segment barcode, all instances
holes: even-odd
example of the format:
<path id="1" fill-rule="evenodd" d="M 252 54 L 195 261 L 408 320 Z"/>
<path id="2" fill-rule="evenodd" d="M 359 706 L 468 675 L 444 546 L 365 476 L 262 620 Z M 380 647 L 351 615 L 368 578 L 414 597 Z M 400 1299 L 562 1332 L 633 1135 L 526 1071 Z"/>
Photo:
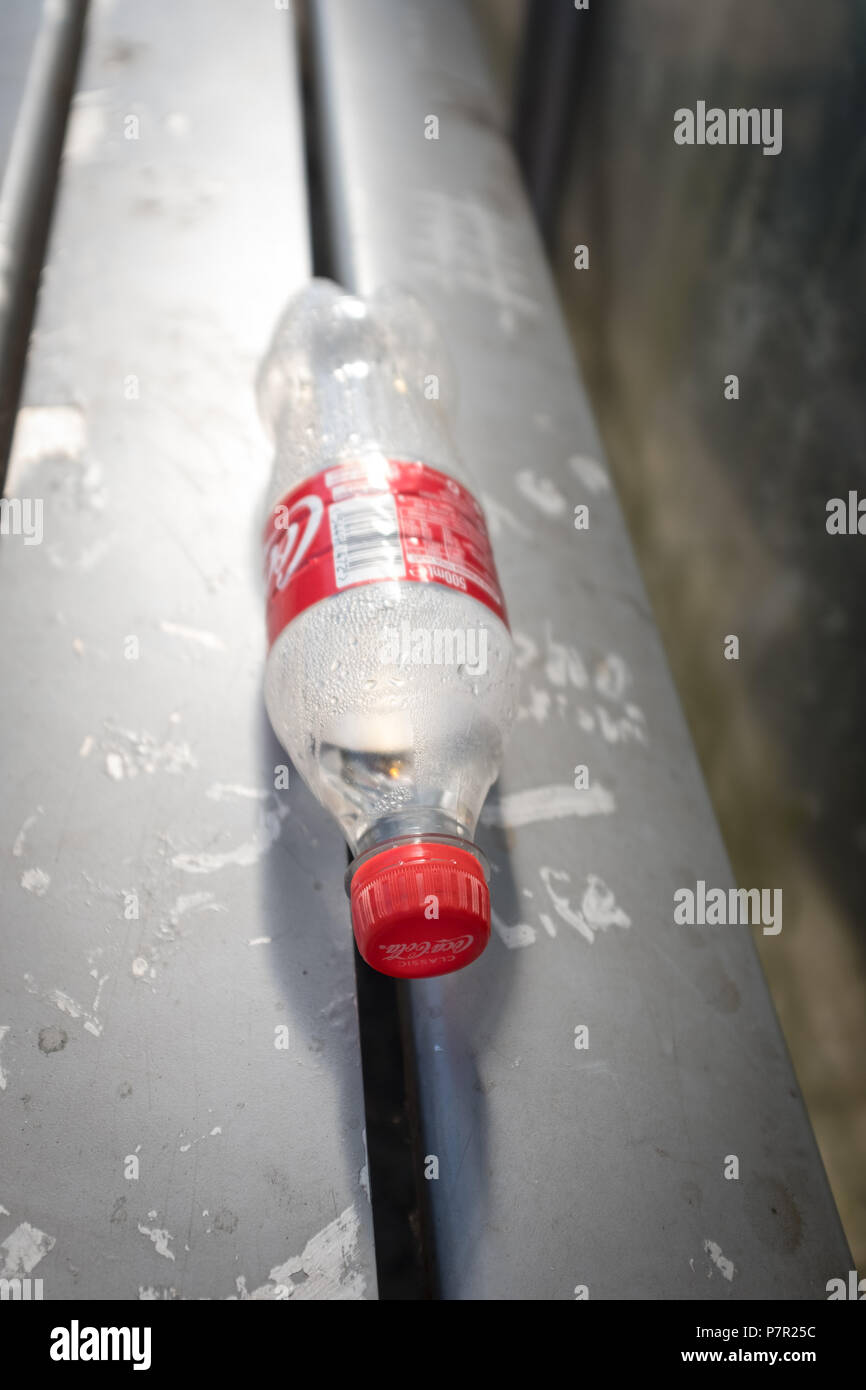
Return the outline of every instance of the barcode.
<path id="1" fill-rule="evenodd" d="M 340 588 L 366 581 L 405 577 L 405 564 L 394 497 L 388 493 L 347 499 L 331 505 L 329 511 L 336 587 Z"/>

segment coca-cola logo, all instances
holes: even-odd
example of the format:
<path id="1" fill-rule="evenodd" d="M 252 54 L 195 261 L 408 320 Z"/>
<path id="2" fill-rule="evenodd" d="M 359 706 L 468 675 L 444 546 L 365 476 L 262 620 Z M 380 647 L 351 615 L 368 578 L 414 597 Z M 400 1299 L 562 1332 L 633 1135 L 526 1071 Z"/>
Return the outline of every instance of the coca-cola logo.
<path id="1" fill-rule="evenodd" d="M 401 959 L 410 960 L 429 955 L 449 954 L 457 955 L 465 951 L 472 945 L 474 937 L 470 934 L 452 939 L 427 940 L 404 943 L 397 943 L 378 947 L 384 953 L 386 959 Z"/>
<path id="2" fill-rule="evenodd" d="M 279 591 L 284 588 L 303 560 L 317 532 L 324 513 L 323 501 L 316 494 L 309 494 L 298 499 L 289 507 L 283 504 L 275 508 L 273 516 L 273 537 L 268 547 L 266 559 L 266 577 L 269 588 Z"/>

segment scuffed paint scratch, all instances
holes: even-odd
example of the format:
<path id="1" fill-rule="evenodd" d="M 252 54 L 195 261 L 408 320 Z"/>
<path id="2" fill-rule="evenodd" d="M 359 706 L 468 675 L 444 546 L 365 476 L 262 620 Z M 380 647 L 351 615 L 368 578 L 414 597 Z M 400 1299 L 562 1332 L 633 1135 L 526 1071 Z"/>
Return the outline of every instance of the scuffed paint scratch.
<path id="1" fill-rule="evenodd" d="M 95 1037 L 101 1037 L 104 1025 L 95 1013 L 105 981 L 110 977 L 106 975 L 99 980 L 92 1012 L 86 1009 L 64 991 L 54 988 L 46 992 L 40 990 L 33 976 L 28 973 L 23 976 L 28 992 L 42 998 L 51 1003 L 61 1012 L 76 1020 L 84 1019 L 84 1028 Z"/>
<path id="2" fill-rule="evenodd" d="M 24 820 L 14 842 L 12 851 L 13 857 L 21 857 L 24 851 L 27 835 L 30 830 L 43 812 L 42 806 L 38 806 L 35 812 Z"/>
<path id="3" fill-rule="evenodd" d="M 210 632 L 167 621 L 162 621 L 159 626 L 163 632 L 214 651 L 225 651 L 225 643 L 217 636 Z"/>
<path id="4" fill-rule="evenodd" d="M 709 1257 L 712 1263 L 719 1271 L 726 1280 L 732 1281 L 736 1271 L 733 1262 L 724 1256 L 718 1243 L 708 1239 L 703 1242 L 703 1250 Z M 711 1276 L 711 1270 L 707 1273 Z"/>
<path id="5" fill-rule="evenodd" d="M 537 932 L 534 926 L 523 922 L 512 925 L 504 923 L 491 908 L 491 921 L 494 928 L 506 947 L 510 949 L 517 949 L 533 945 L 537 939 Z"/>
<path id="6" fill-rule="evenodd" d="M 515 485 L 522 496 L 545 515 L 549 517 L 557 517 L 565 512 L 568 501 L 549 478 L 537 478 L 531 470 L 522 470 L 515 476 Z"/>
<path id="7" fill-rule="evenodd" d="M 357 1249 L 361 1223 L 354 1202 L 330 1223 L 308 1241 L 300 1256 L 294 1257 L 271 1269 L 268 1281 L 248 1294 L 242 1280 L 237 1283 L 238 1293 L 234 1297 L 262 1300 L 315 1300 L 356 1301 L 365 1299 L 366 1280 L 360 1265 Z"/>
<path id="8" fill-rule="evenodd" d="M 250 839 L 230 850 L 220 853 L 207 852 L 193 853 L 181 853 L 174 855 L 171 861 L 173 866 L 189 873 L 204 874 L 215 872 L 227 867 L 250 867 L 257 863 L 279 839 L 282 822 L 289 814 L 289 808 L 278 801 L 275 808 L 262 811 L 260 822 Z"/>
<path id="9" fill-rule="evenodd" d="M 55 1245 L 55 1239 L 25 1221 L 18 1226 L 0 1245 L 0 1251 L 4 1252 L 3 1263 L 0 1273 L 1 1278 L 26 1277 Z"/>
<path id="10" fill-rule="evenodd" d="M 613 893 L 599 876 L 592 874 L 588 875 L 579 910 L 572 908 L 569 897 L 556 892 L 553 883 L 570 883 L 571 879 L 569 872 L 542 865 L 539 873 L 554 908 L 561 919 L 575 929 L 592 945 L 597 932 L 604 931 L 612 924 L 625 929 L 631 927 L 631 918 L 617 905 Z"/>
<path id="11" fill-rule="evenodd" d="M 170 1260 L 175 1262 L 175 1254 L 169 1249 L 169 1241 L 175 1238 L 165 1228 L 147 1227 L 142 1223 L 138 1223 L 138 1231 L 149 1238 L 153 1244 L 158 1254 Z"/>
<path id="12" fill-rule="evenodd" d="M 611 814 L 617 809 L 613 795 L 599 783 L 593 783 L 588 788 L 579 789 L 567 784 L 540 787 L 504 795 L 499 802 L 487 804 L 480 817 L 483 824 L 508 829 L 516 829 L 533 823 L 558 819 L 570 816 L 582 817 Z"/>
<path id="13" fill-rule="evenodd" d="M 232 797 L 244 799 L 261 800 L 266 800 L 271 793 L 267 789 L 251 788 L 236 784 L 215 783 L 208 788 L 205 794 L 210 800 L 223 801 Z"/>
<path id="14" fill-rule="evenodd" d="M 38 866 L 24 871 L 20 879 L 21 887 L 38 897 L 45 896 L 51 883 L 50 875 Z"/>
<path id="15" fill-rule="evenodd" d="M 104 746 L 106 750 L 106 771 L 111 778 L 117 781 L 135 777 L 141 773 L 152 775 L 159 770 L 172 775 L 177 775 L 196 768 L 197 763 L 188 742 L 160 741 L 148 731 L 137 731 L 106 725 L 108 736 Z"/>

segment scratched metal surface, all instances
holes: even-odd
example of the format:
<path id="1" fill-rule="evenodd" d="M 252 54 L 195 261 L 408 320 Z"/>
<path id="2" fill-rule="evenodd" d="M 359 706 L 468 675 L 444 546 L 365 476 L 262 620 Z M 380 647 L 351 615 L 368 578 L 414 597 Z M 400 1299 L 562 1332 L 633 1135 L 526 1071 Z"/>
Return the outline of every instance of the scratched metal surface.
<path id="1" fill-rule="evenodd" d="M 257 522 L 269 455 L 255 417 L 250 380 L 284 298 L 309 270 L 303 166 L 289 16 L 273 6 L 240 6 L 232 0 L 153 5 L 93 5 L 9 479 L 12 496 L 44 502 L 42 544 L 11 534 L 0 545 L 0 642 L 4 655 L 3 784 L 0 806 L 0 1129 L 0 1274 L 43 1278 L 44 1298 L 376 1298 L 370 1216 L 364 1181 L 363 1109 L 342 839 L 300 785 L 275 794 L 273 768 L 283 760 L 266 727 L 260 691 L 263 650 Z M 288 1026 L 288 1050 L 275 1048 L 280 1026 Z"/>
<path id="2" fill-rule="evenodd" d="M 674 891 L 698 882 L 727 889 L 731 874 L 575 367 L 537 240 L 503 135 L 472 24 L 460 2 L 316 0 L 315 13 L 337 270 L 362 292 L 389 278 L 406 281 L 429 300 L 456 361 L 459 397 L 455 410 L 460 442 L 485 497 L 522 666 L 521 713 L 481 840 L 496 865 L 492 886 L 497 930 L 485 958 L 454 977 L 408 987 L 418 1058 L 425 1154 L 439 1157 L 439 1178 L 429 1182 L 441 1293 L 448 1299 L 572 1299 L 583 1285 L 591 1298 L 757 1299 L 826 1297 L 825 1282 L 851 1268 L 849 1255 L 747 927 L 674 926 Z M 588 765 L 592 791 L 573 793 L 573 768 Z M 590 506 L 589 530 L 575 531 L 572 511 Z M 439 116 L 439 140 L 424 140 L 425 119 Z M 729 1155 L 739 1158 L 739 1180 L 723 1177 Z M 579 1026 L 588 1028 L 588 1050 L 574 1046 Z"/>

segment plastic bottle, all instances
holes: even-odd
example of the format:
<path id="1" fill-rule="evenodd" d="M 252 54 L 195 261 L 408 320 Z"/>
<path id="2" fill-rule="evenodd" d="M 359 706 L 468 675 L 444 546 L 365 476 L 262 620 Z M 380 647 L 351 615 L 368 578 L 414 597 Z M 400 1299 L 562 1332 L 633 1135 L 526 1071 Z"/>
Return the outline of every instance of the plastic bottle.
<path id="1" fill-rule="evenodd" d="M 515 702 L 513 648 L 481 507 L 472 495 L 437 397 L 434 375 L 445 368 L 429 321 L 414 300 L 393 290 L 363 302 L 329 281 L 315 280 L 293 300 L 279 323 L 258 381 L 259 410 L 276 446 L 264 539 L 269 651 L 264 695 L 273 730 L 317 799 L 334 814 L 355 857 L 347 873 L 354 933 L 363 959 L 387 975 L 403 978 L 443 974 L 463 967 L 483 952 L 490 935 L 489 869 L 473 838 L 484 798 L 496 777 Z"/>

